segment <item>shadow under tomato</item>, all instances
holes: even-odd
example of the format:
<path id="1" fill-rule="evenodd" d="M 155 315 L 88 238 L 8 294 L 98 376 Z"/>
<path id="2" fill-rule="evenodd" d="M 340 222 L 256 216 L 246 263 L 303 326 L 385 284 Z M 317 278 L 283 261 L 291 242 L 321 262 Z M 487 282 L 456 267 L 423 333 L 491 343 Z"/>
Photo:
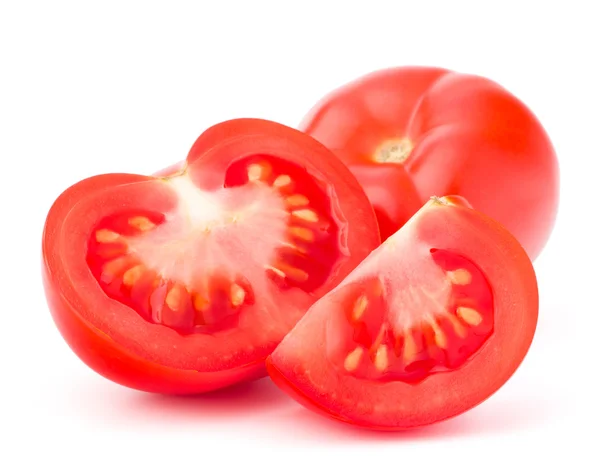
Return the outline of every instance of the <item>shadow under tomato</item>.
<path id="1" fill-rule="evenodd" d="M 491 400 L 461 415 L 436 424 L 408 430 L 395 432 L 374 431 L 349 425 L 320 415 L 310 411 L 299 405 L 295 409 L 289 408 L 277 416 L 280 432 L 293 432 L 295 437 L 318 441 L 395 441 L 418 440 L 438 440 L 486 435 L 494 435 L 517 432 L 536 427 L 551 419 L 560 418 L 560 411 L 551 404 L 533 397 L 526 398 L 503 398 L 499 400 Z"/>
<path id="2" fill-rule="evenodd" d="M 219 390 L 198 395 L 186 396 L 173 396 L 144 393 L 135 393 L 134 397 L 129 397 L 127 407 L 129 411 L 145 418 L 162 417 L 167 415 L 182 421 L 230 420 L 236 418 L 265 415 L 282 408 L 289 407 L 289 401 L 267 377 L 253 381 L 238 384 Z"/>

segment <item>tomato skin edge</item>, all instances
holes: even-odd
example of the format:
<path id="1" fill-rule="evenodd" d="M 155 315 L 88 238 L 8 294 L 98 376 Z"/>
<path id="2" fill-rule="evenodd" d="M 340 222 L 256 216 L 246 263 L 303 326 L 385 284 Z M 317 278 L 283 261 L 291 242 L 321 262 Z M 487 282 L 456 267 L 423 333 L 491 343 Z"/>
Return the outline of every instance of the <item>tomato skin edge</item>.
<path id="1" fill-rule="evenodd" d="M 212 372 L 179 369 L 158 364 L 142 358 L 126 349 L 79 314 L 65 296 L 64 289 L 69 290 L 70 284 L 65 287 L 64 274 L 60 271 L 61 258 L 56 252 L 55 246 L 64 214 L 72 208 L 87 191 L 110 187 L 121 183 L 145 181 L 148 177 L 132 174 L 115 175 L 111 174 L 101 174 L 81 181 L 68 188 L 55 200 L 48 214 L 42 235 L 41 268 L 43 287 L 49 309 L 54 322 L 60 334 L 75 354 L 89 367 L 102 376 L 114 382 L 140 391 L 169 394 L 194 394 L 219 389 L 246 379 L 251 380 L 266 376 L 264 362 L 259 360 L 235 369 Z"/>
<path id="2" fill-rule="evenodd" d="M 202 393 L 222 388 L 245 380 L 250 381 L 265 376 L 266 372 L 263 363 L 258 361 L 237 369 L 209 373 L 190 370 L 181 370 L 152 363 L 133 354 L 117 344 L 107 335 L 84 320 L 56 290 L 53 282 L 44 264 L 42 273 L 44 289 L 52 317 L 62 337 L 73 351 L 85 364 L 104 377 L 121 385 L 144 392 L 183 395 Z"/>
<path id="3" fill-rule="evenodd" d="M 331 411 L 325 407 L 313 402 L 311 398 L 298 388 L 276 367 L 272 361 L 271 356 L 266 358 L 266 370 L 271 380 L 275 383 L 277 387 L 291 398 L 310 411 L 322 416 L 328 419 L 343 423 L 345 425 L 369 431 L 388 432 L 409 431 L 431 425 L 423 425 L 403 427 L 397 427 L 379 426 L 351 420 Z M 451 417 L 435 422 L 436 424 L 451 418 Z"/>
<path id="4" fill-rule="evenodd" d="M 491 355 L 501 357 L 491 360 L 503 362 L 501 374 L 486 375 L 481 368 L 481 357 L 477 356 L 470 362 L 454 373 L 446 373 L 433 376 L 419 388 L 423 390 L 409 399 L 414 404 L 421 400 L 427 400 L 427 394 L 439 392 L 442 388 L 465 387 L 465 377 L 473 383 L 483 372 L 485 385 L 473 400 L 468 399 L 475 393 L 467 392 L 459 403 L 465 406 L 440 407 L 441 412 L 434 410 L 403 423 L 383 422 L 378 418 L 379 423 L 372 422 L 368 417 L 354 413 L 352 409 L 340 407 L 328 398 L 329 393 L 322 388 L 323 381 L 317 383 L 297 375 L 295 365 L 302 366 L 312 358 L 312 369 L 323 370 L 322 366 L 314 367 L 322 361 L 313 357 L 320 354 L 318 348 L 305 352 L 301 350 L 302 343 L 285 341 L 267 358 L 267 371 L 275 383 L 285 392 L 305 407 L 320 414 L 360 428 L 384 431 L 406 431 L 433 425 L 461 415 L 476 407 L 490 398 L 512 377 L 522 364 L 534 340 L 537 325 L 539 300 L 536 275 L 533 266 L 524 249 L 498 222 L 472 209 L 459 197 L 432 198 L 428 207 L 445 208 L 445 213 L 452 212 L 466 218 L 470 216 L 479 220 L 485 231 L 502 240 L 508 240 L 505 251 L 501 251 L 507 259 L 499 262 L 514 262 L 516 271 L 509 273 L 508 287 L 514 288 L 519 297 L 515 299 L 502 298 L 503 303 L 500 308 L 504 314 L 508 314 L 522 335 L 519 339 L 506 345 L 494 340 L 497 349 L 483 348 L 488 363 Z M 304 319 L 288 334 L 287 339 L 305 339 L 309 334 L 313 340 L 323 339 L 325 322 L 328 313 L 320 307 L 311 318 L 311 308 Z M 361 390 L 355 383 L 339 380 L 331 390 L 340 391 L 342 387 L 349 389 L 356 400 L 363 398 Z M 505 320 L 497 326 L 505 326 L 497 335 L 507 339 L 509 326 Z M 512 292 L 500 285 L 494 285 L 497 294 Z M 461 381 L 446 380 L 456 373 Z M 501 352 L 512 352 L 512 356 L 497 354 Z M 417 413 L 417 407 L 412 407 L 411 412 Z M 432 388 L 431 381 L 439 384 Z M 314 341 L 315 345 L 321 346 L 320 342 Z M 336 375 L 333 371 L 327 374 Z"/>

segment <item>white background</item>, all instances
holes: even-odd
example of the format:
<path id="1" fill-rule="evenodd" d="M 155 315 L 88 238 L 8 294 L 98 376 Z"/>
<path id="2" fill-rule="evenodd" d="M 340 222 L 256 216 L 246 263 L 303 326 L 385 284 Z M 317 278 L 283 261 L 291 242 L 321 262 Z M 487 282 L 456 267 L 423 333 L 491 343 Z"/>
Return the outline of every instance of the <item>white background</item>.
<path id="1" fill-rule="evenodd" d="M 542 2 L 388 2 L 225 2 L 128 2 L 0 1 L 0 143 L 1 171 L 0 284 L 2 290 L 0 340 L 0 462 L 56 457 L 62 461 L 243 461 L 255 457 L 265 461 L 300 461 L 321 456 L 342 461 L 499 461 L 558 456 L 580 461 L 599 461 L 596 446 L 599 414 L 600 304 L 598 169 L 600 122 L 599 28 L 592 2 Z M 149 173 L 183 158 L 198 134 L 210 125 L 235 116 L 263 117 L 295 126 L 313 103 L 328 91 L 364 73 L 383 67 L 410 64 L 436 65 L 484 75 L 501 83 L 529 105 L 547 128 L 559 155 L 562 188 L 559 218 L 547 248 L 536 262 L 541 298 L 539 328 L 528 357 L 510 381 L 487 402 L 458 418 L 414 432 L 387 434 L 364 432 L 322 418 L 298 406 L 266 380 L 197 398 L 185 399 L 147 395 L 123 388 L 98 376 L 75 357 L 55 329 L 43 296 L 40 278 L 40 241 L 44 218 L 54 198 L 71 184 L 91 174 L 119 171 Z"/>

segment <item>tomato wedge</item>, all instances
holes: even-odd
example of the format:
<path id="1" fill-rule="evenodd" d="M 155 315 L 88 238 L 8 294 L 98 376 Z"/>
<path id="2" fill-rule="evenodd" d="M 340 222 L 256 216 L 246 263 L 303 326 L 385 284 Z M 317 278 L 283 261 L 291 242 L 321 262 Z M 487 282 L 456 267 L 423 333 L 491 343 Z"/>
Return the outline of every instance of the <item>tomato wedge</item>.
<path id="1" fill-rule="evenodd" d="M 347 164 L 363 186 L 376 211 L 383 240 L 394 233 L 432 196 L 462 195 L 477 209 L 502 223 L 522 244 L 532 260 L 537 257 L 549 239 L 556 217 L 559 195 L 559 167 L 552 143 L 536 116 L 518 99 L 504 88 L 489 79 L 439 68 L 406 66 L 376 71 L 353 81 L 327 95 L 315 105 L 301 123 L 300 128 L 327 146 Z"/>
<path id="2" fill-rule="evenodd" d="M 381 429 L 403 429 L 429 424 L 455 416 L 479 404 L 504 384 L 520 365 L 533 339 L 538 313 L 538 295 L 536 279 L 532 264 L 523 248 L 498 222 L 472 209 L 459 197 L 433 198 L 399 231 L 389 238 L 343 280 L 341 284 L 318 301 L 267 359 L 267 368 L 273 380 L 299 402 L 330 417 L 359 426 Z"/>
<path id="3" fill-rule="evenodd" d="M 120 384 L 144 391 L 181 394 L 202 392 L 265 375 L 264 360 L 314 301 L 328 292 L 380 243 L 375 217 L 366 195 L 348 169 L 327 149 L 304 133 L 273 122 L 254 119 L 240 119 L 220 123 L 198 137 L 181 169 L 165 177 L 122 174 L 104 174 L 85 179 L 64 191 L 50 208 L 43 234 L 43 268 L 44 285 L 51 313 L 63 337 L 82 360 L 99 373 Z"/>

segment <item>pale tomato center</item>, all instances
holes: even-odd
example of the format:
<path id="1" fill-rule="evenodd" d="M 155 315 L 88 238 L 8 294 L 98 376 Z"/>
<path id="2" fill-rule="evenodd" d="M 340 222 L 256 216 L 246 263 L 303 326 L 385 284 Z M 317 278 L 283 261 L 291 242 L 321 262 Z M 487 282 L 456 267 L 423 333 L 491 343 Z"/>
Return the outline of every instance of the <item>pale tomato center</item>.
<path id="1" fill-rule="evenodd" d="M 155 180 L 171 188 L 177 199 L 176 208 L 161 213 L 144 210 L 128 210 L 101 220 L 90 238 L 87 259 L 91 270 L 108 296 L 132 307 L 148 320 L 168 326 L 184 333 L 213 331 L 234 326 L 242 310 L 250 310 L 263 303 L 275 304 L 273 294 L 293 290 L 310 292 L 322 285 L 343 258 L 346 228 L 344 218 L 339 216 L 334 195 L 298 165 L 271 156 L 256 155 L 234 162 L 225 173 L 223 188 L 210 192 L 199 189 L 186 172 Z"/>
<path id="2" fill-rule="evenodd" d="M 148 268 L 172 280 L 178 281 L 192 290 L 201 290 L 203 275 L 218 272 L 232 276 L 237 273 L 252 274 L 268 267 L 274 259 L 278 247 L 285 241 L 289 213 L 286 208 L 284 198 L 266 184 L 251 182 L 234 189 L 224 189 L 208 193 L 198 189 L 187 175 L 168 178 L 167 183 L 176 191 L 179 202 L 177 209 L 167 214 L 163 225 L 129 240 L 130 251 L 138 256 Z"/>

